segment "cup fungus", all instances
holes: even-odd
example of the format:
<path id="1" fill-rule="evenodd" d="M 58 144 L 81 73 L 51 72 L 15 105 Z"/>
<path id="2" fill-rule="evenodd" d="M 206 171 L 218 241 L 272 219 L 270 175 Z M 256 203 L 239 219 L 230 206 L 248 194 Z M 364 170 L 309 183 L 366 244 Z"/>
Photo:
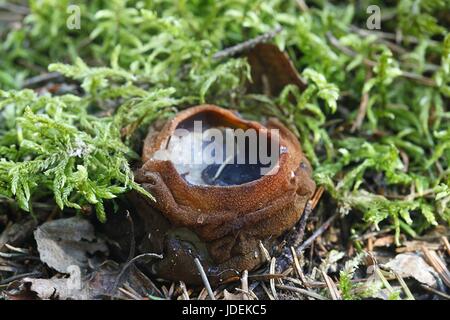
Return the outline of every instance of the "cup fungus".
<path id="1" fill-rule="evenodd" d="M 213 105 L 203 105 L 193 107 L 179 113 L 161 127 L 152 126 L 144 142 L 142 167 L 135 172 L 136 181 L 154 196 L 156 201 L 146 198 L 135 193 L 129 195 L 143 224 L 146 235 L 139 244 L 139 251 L 161 253 L 164 258 L 151 264 L 152 272 L 166 279 L 179 280 L 195 284 L 201 281 L 194 259 L 200 260 L 211 282 L 217 283 L 243 271 L 255 269 L 266 260 L 260 249 L 260 241 L 268 248 L 272 247 L 278 237 L 293 227 L 299 219 L 308 200 L 314 192 L 315 184 L 311 177 L 311 168 L 296 137 L 276 119 L 271 119 L 265 124 L 244 120 L 234 113 Z M 197 161 L 199 153 L 202 153 L 201 161 Z M 239 138 L 237 133 L 244 134 L 244 138 Z"/>

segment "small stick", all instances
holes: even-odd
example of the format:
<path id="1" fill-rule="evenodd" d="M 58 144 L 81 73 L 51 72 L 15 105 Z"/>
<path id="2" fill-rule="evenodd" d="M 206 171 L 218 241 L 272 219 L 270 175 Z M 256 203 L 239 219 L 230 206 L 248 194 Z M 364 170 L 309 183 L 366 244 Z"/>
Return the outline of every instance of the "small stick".
<path id="1" fill-rule="evenodd" d="M 134 223 L 129 211 L 127 209 L 126 216 L 127 220 L 129 221 L 130 227 L 130 246 L 129 255 L 127 261 L 130 261 L 135 255 L 135 236 Z"/>
<path id="2" fill-rule="evenodd" d="M 250 275 L 247 277 L 251 280 L 258 281 L 264 281 L 272 279 L 282 279 L 286 277 L 282 274 L 253 274 L 255 275 Z"/>
<path id="3" fill-rule="evenodd" d="M 277 288 L 281 289 L 295 292 L 318 300 L 328 300 L 327 298 L 320 295 L 314 292 L 299 288 L 285 285 L 277 285 Z"/>
<path id="4" fill-rule="evenodd" d="M 159 254 L 149 253 L 145 253 L 135 257 L 126 263 L 117 277 L 117 278 L 112 288 L 109 292 L 113 294 L 116 290 L 122 277 L 125 272 L 133 263 L 142 258 L 146 257 L 150 257 L 162 259 L 164 257 L 163 256 Z"/>
<path id="5" fill-rule="evenodd" d="M 241 285 L 242 291 L 246 293 L 243 297 L 244 300 L 248 300 L 249 289 L 248 282 L 248 271 L 246 270 L 244 270 L 243 273 L 241 280 Z"/>
<path id="6" fill-rule="evenodd" d="M 317 239 L 323 232 L 327 230 L 332 223 L 337 217 L 339 213 L 336 213 L 328 219 L 321 227 L 314 232 L 312 236 L 302 243 L 302 245 L 296 249 L 296 253 L 299 255 Z"/>
<path id="7" fill-rule="evenodd" d="M 292 246 L 295 247 L 299 246 L 302 241 L 303 241 L 306 225 L 306 223 L 312 211 L 312 201 L 308 201 L 307 203 L 300 221 L 299 230 L 295 239 Z"/>
<path id="8" fill-rule="evenodd" d="M 415 299 L 409 288 L 402 277 L 396 272 L 395 271 L 391 269 L 390 271 L 393 273 L 399 282 L 404 291 L 406 295 L 408 300 L 415 300 Z"/>
<path id="9" fill-rule="evenodd" d="M 58 79 L 62 77 L 61 73 L 55 72 L 49 72 L 51 73 L 46 73 L 35 76 L 24 80 L 22 87 L 26 88 L 45 82 Z"/>
<path id="10" fill-rule="evenodd" d="M 445 293 L 434 288 L 424 284 L 420 284 L 422 288 L 439 296 L 444 298 L 445 299 L 450 300 L 450 295 L 448 295 Z"/>
<path id="11" fill-rule="evenodd" d="M 366 116 L 369 99 L 369 95 L 368 92 L 363 89 L 362 96 L 362 98 L 360 102 L 358 111 L 357 116 L 352 126 L 351 131 L 353 133 L 357 130 L 359 130 L 363 123 Z M 372 72 L 370 68 L 367 68 L 367 70 L 365 80 L 366 82 L 370 80 L 371 77 L 372 79 Z"/>
<path id="12" fill-rule="evenodd" d="M 203 268 L 199 259 L 198 258 L 194 258 L 196 259 L 194 260 L 201 277 L 205 287 L 211 300 L 216 300 L 213 292 L 206 274 Z"/>
<path id="13" fill-rule="evenodd" d="M 280 26 L 275 28 L 275 29 L 257 37 L 246 41 L 231 47 L 225 49 L 218 52 L 213 55 L 213 59 L 217 60 L 233 56 L 244 51 L 251 49 L 258 44 L 267 42 L 273 38 L 284 29 Z"/>
<path id="14" fill-rule="evenodd" d="M 448 240 L 447 237 L 443 236 L 442 235 L 441 239 L 443 243 L 445 248 L 446 248 L 447 254 L 450 255 L 450 245 Z"/>

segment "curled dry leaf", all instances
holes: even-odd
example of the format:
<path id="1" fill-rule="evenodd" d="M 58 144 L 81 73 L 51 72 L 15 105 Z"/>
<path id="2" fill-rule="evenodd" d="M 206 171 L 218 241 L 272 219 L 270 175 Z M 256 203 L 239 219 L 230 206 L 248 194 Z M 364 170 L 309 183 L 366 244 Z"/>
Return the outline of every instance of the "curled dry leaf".
<path id="1" fill-rule="evenodd" d="M 285 86 L 290 84 L 297 85 L 300 89 L 304 89 L 306 85 L 305 81 L 301 78 L 292 62 L 286 53 L 282 52 L 275 44 L 265 43 L 260 43 L 247 53 L 248 61 L 251 67 L 251 71 L 252 83 L 249 84 L 249 92 L 262 93 L 272 96 L 276 96 L 282 91 Z"/>
<path id="2" fill-rule="evenodd" d="M 39 299 L 80 300 L 86 300 L 99 299 L 105 297 L 128 298 L 119 288 L 125 286 L 133 292 L 133 296 L 141 298 L 145 298 L 149 294 L 157 296 L 161 296 L 161 294 L 150 279 L 147 278 L 138 268 L 131 266 L 124 276 L 120 278 L 117 284 L 118 277 L 122 269 L 120 265 L 112 261 L 106 261 L 94 271 L 86 275 L 79 274 L 73 271 L 68 278 L 55 277 L 50 279 L 41 279 L 25 278 L 21 282 L 23 292 L 36 293 Z"/>
<path id="3" fill-rule="evenodd" d="M 38 227 L 34 234 L 41 260 L 50 267 L 62 273 L 69 273 L 68 267 L 77 266 L 83 269 L 87 267 L 88 260 L 88 256 L 98 252 L 108 254 L 108 248 L 103 240 L 96 238 L 93 227 L 89 221 L 78 217 L 64 219 L 60 219 L 48 222 Z"/>
<path id="4" fill-rule="evenodd" d="M 422 257 L 416 254 L 407 253 L 405 254 L 399 254 L 392 260 L 388 262 L 385 266 L 391 269 L 403 278 L 411 277 L 422 283 L 432 287 L 436 286 L 436 279 L 437 275 L 433 268 L 428 265 Z"/>

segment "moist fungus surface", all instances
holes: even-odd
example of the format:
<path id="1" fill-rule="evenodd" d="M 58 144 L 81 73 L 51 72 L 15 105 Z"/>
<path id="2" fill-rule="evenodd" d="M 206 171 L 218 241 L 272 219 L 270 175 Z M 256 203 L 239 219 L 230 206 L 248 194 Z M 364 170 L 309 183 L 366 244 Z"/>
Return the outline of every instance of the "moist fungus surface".
<path id="1" fill-rule="evenodd" d="M 144 142 L 142 167 L 135 172 L 136 180 L 155 197 L 156 202 L 134 193 L 130 194 L 135 210 L 143 222 L 147 235 L 143 237 L 139 247 L 141 251 L 162 253 L 165 258 L 152 264 L 152 271 L 162 277 L 174 280 L 183 280 L 189 283 L 200 283 L 200 278 L 194 262 L 195 257 L 199 258 L 212 282 L 219 282 L 246 270 L 253 270 L 265 261 L 259 247 L 260 241 L 269 249 L 284 232 L 292 228 L 299 219 L 308 200 L 316 188 L 311 176 L 311 167 L 304 155 L 296 137 L 276 119 L 269 119 L 266 124 L 244 120 L 234 112 L 212 105 L 202 105 L 180 112 L 161 127 L 152 126 Z M 237 153 L 244 151 L 246 163 L 240 164 L 226 159 L 220 164 L 189 163 L 179 164 L 180 160 L 194 154 L 191 149 L 192 141 L 198 139 L 203 152 L 205 146 L 198 134 L 212 128 L 222 131 L 230 129 L 254 130 L 258 135 L 258 147 L 260 141 L 269 148 L 272 156 L 276 150 L 277 160 L 268 164 L 257 159 L 256 163 L 249 164 L 251 140 L 247 140 L 240 146 L 233 145 Z M 203 128 L 196 133 L 193 129 L 195 121 L 201 121 Z M 184 136 L 174 138 L 176 129 L 186 129 Z"/>

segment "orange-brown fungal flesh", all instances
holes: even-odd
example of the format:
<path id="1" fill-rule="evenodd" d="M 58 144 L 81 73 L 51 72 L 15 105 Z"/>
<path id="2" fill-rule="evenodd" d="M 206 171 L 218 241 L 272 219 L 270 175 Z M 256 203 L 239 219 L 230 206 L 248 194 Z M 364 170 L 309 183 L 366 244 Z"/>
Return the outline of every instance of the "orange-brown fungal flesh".
<path id="1" fill-rule="evenodd" d="M 159 130 L 152 127 L 144 143 L 142 159 L 144 163 L 135 173 L 136 180 L 155 197 L 156 202 L 133 193 L 130 197 L 149 234 L 143 240 L 140 247 L 141 251 L 162 253 L 164 258 L 153 265 L 153 271 L 162 277 L 173 280 L 183 280 L 188 283 L 199 283 L 200 279 L 194 263 L 194 257 L 199 258 L 212 282 L 218 282 L 245 270 L 252 270 L 265 262 L 259 247 L 260 240 L 269 247 L 275 239 L 294 226 L 299 219 L 308 200 L 315 190 L 315 184 L 311 177 L 311 166 L 302 152 L 300 144 L 295 136 L 277 120 L 271 118 L 265 126 L 257 122 L 244 120 L 231 111 L 211 105 L 193 107 L 179 113 Z M 153 155 L 168 142 L 175 129 L 193 119 L 201 119 L 213 126 L 260 130 L 279 129 L 279 145 L 286 151 L 280 154 L 276 173 L 262 176 L 252 181 L 236 185 L 219 186 L 215 185 L 194 185 L 187 182 L 179 173 L 171 161 L 154 159 Z"/>

